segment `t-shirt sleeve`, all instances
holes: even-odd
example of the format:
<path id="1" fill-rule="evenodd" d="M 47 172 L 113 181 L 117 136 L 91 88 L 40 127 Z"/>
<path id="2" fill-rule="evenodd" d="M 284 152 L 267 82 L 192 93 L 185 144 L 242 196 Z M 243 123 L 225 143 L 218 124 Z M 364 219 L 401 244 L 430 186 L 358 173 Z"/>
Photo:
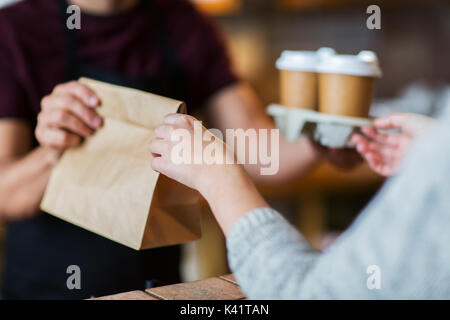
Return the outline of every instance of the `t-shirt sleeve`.
<path id="1" fill-rule="evenodd" d="M 201 94 L 201 98 L 206 99 L 221 89 L 239 80 L 233 69 L 231 59 L 229 55 L 224 36 L 213 20 L 207 17 L 203 17 L 204 21 L 202 26 L 205 40 L 206 43 L 204 49 L 205 50 L 203 63 L 199 73 L 204 80 L 200 93 Z"/>
<path id="2" fill-rule="evenodd" d="M 182 14 L 178 15 L 179 19 L 177 23 L 185 27 L 179 29 L 184 29 L 178 34 L 178 38 L 182 34 L 186 37 L 182 40 L 184 45 L 183 67 L 187 69 L 189 97 L 188 106 L 190 110 L 201 107 L 206 101 L 210 97 L 222 89 L 239 81 L 239 78 L 233 69 L 232 62 L 230 58 L 225 38 L 214 18 L 208 16 L 200 12 L 191 4 L 186 3 Z"/>
<path id="3" fill-rule="evenodd" d="M 29 117 L 29 112 L 27 109 L 27 103 L 26 94 L 24 89 L 20 82 L 18 74 L 19 71 L 16 63 L 15 54 L 17 51 L 14 47 L 14 36 L 10 28 L 5 23 L 0 14 L 0 118 L 25 118 Z"/>

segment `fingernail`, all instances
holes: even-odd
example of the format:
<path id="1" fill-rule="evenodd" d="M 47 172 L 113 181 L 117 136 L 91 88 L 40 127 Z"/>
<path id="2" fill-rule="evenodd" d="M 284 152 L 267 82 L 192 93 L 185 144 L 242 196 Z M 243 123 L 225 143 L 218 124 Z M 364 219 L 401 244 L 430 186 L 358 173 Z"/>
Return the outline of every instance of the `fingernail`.
<path id="1" fill-rule="evenodd" d="M 94 117 L 91 123 L 95 128 L 99 128 L 100 127 L 102 123 L 102 119 L 99 117 Z"/>
<path id="2" fill-rule="evenodd" d="M 98 98 L 95 96 L 90 96 L 88 100 L 89 105 L 94 106 L 96 106 L 98 102 Z"/>

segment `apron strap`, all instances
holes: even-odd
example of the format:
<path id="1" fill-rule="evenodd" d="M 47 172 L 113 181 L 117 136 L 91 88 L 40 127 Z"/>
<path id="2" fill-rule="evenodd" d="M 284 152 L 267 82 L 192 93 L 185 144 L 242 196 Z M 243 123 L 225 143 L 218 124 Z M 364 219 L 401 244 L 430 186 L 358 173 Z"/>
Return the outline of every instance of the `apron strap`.
<path id="1" fill-rule="evenodd" d="M 62 20 L 63 29 L 64 33 L 64 53 L 65 57 L 64 76 L 64 80 L 67 81 L 76 80 L 78 72 L 77 73 L 78 69 L 81 64 L 79 60 L 78 51 L 79 46 L 77 37 L 76 36 L 76 29 L 70 31 L 66 26 L 67 9 L 69 5 L 67 0 L 59 0 L 58 2 L 60 9 L 60 16 Z"/>
<path id="2" fill-rule="evenodd" d="M 156 13 L 154 8 L 150 4 L 151 0 L 141 0 L 141 2 L 143 9 L 147 10 L 151 17 L 152 25 L 154 30 L 155 30 L 160 49 L 161 49 L 164 61 L 166 66 L 170 67 L 171 70 L 175 69 L 178 64 L 175 53 L 176 52 L 172 44 L 168 39 L 165 26 L 161 16 Z"/>

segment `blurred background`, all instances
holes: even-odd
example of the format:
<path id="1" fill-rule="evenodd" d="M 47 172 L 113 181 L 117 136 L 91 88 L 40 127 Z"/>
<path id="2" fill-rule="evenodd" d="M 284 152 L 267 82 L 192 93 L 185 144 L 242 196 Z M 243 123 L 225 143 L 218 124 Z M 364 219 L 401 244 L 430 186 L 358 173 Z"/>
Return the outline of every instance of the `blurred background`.
<path id="1" fill-rule="evenodd" d="M 225 33 L 236 70 L 252 85 L 266 106 L 279 100 L 278 71 L 275 67 L 275 62 L 283 50 L 315 50 L 322 46 L 333 47 L 338 53 L 355 54 L 362 50 L 372 50 L 377 53 L 384 74 L 377 84 L 376 99 L 371 111 L 372 116 L 380 116 L 395 112 L 413 112 L 434 115 L 450 103 L 450 2 L 433 0 L 413 1 L 392 0 L 380 1 L 340 0 L 194 0 L 200 9 L 215 17 Z M 259 187 L 266 199 L 304 233 L 312 244 L 319 249 L 329 245 L 352 221 L 382 185 L 383 179 L 372 172 L 364 164 L 350 171 L 338 169 L 326 163 L 320 165 L 304 179 L 282 187 Z M 184 274 L 186 280 L 199 279 L 227 272 L 224 246 L 222 236 L 211 215 L 207 213 L 204 220 L 204 236 L 201 241 L 188 245 L 185 257 Z M 381 9 L 381 30 L 370 30 L 366 27 L 367 7 L 376 3 Z"/>
<path id="2" fill-rule="evenodd" d="M 403 0 L 370 1 L 354 0 L 191 0 L 202 10 L 216 19 L 225 33 L 236 70 L 242 77 L 250 82 L 266 106 L 278 100 L 278 73 L 275 67 L 275 61 L 283 50 L 314 50 L 323 46 L 332 47 L 339 53 L 354 54 L 365 49 L 375 51 L 378 55 L 384 75 L 377 85 L 376 99 L 371 112 L 375 117 L 396 111 L 435 115 L 450 102 L 450 91 L 448 87 L 450 80 L 450 2 L 434 0 L 411 1 Z M 328 244 L 348 226 L 383 183 L 383 179 L 372 172 L 364 165 L 349 171 L 339 170 L 327 164 L 321 164 L 305 178 L 281 188 L 261 187 L 261 191 L 273 206 L 287 216 L 307 237 L 316 248 L 322 248 Z M 205 206 L 205 213 L 202 240 L 186 245 L 182 267 L 184 280 L 189 281 L 228 273 L 223 235 Z M 381 30 L 366 29 L 367 5 L 376 4 L 381 7 Z M 0 0 L 0 6 L 12 1 Z M 4 234 L 4 228 L 0 225 L 0 235 Z"/>

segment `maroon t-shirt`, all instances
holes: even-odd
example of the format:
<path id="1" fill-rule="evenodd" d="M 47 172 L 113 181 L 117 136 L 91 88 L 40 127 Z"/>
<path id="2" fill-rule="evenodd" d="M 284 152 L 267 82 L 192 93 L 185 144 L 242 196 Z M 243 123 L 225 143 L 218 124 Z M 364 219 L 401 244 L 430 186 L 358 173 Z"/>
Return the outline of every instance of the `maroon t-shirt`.
<path id="1" fill-rule="evenodd" d="M 0 117 L 25 118 L 35 118 L 40 109 L 40 101 L 43 96 L 51 92 L 55 85 L 64 81 L 64 27 L 57 1 L 49 0 L 26 0 L 0 11 Z M 232 70 L 223 39 L 212 20 L 198 12 L 188 1 L 174 0 L 151 0 L 152 4 L 163 23 L 167 36 L 175 51 L 176 59 L 185 72 L 187 93 L 186 101 L 190 111 L 202 106 L 206 99 L 222 88 L 238 80 Z M 147 11 L 136 8 L 130 11 L 112 16 L 81 15 L 81 28 L 78 32 L 81 59 L 89 64 L 130 78 L 151 77 L 160 73 L 163 66 L 162 53 L 157 40 L 157 33 L 153 31 L 151 17 Z"/>
<path id="2" fill-rule="evenodd" d="M 178 250 L 174 247 L 138 252 L 48 215 L 44 214 L 33 218 L 9 224 L 6 245 L 6 262 L 3 285 L 3 296 L 7 298 L 52 299 L 74 298 L 78 299 L 144 288 L 144 281 L 157 279 L 161 282 L 173 282 L 178 269 Z M 150 0 L 153 13 L 138 7 L 128 12 L 112 16 L 81 15 L 81 30 L 76 32 L 80 45 L 79 55 L 84 63 L 129 78 L 153 78 L 158 79 L 158 75 L 165 72 L 165 61 L 151 15 L 156 15 L 164 26 L 165 34 L 173 49 L 175 59 L 182 69 L 188 109 L 192 111 L 200 107 L 215 92 L 237 81 L 231 69 L 224 42 L 212 21 L 195 10 L 189 2 L 180 0 Z M 0 118 L 24 118 L 34 123 L 40 110 L 40 100 L 58 84 L 65 80 L 66 59 L 64 45 L 64 21 L 57 0 L 25 0 L 0 11 Z M 79 265 L 81 272 L 81 290 L 68 290 L 66 268 L 71 265 Z"/>

